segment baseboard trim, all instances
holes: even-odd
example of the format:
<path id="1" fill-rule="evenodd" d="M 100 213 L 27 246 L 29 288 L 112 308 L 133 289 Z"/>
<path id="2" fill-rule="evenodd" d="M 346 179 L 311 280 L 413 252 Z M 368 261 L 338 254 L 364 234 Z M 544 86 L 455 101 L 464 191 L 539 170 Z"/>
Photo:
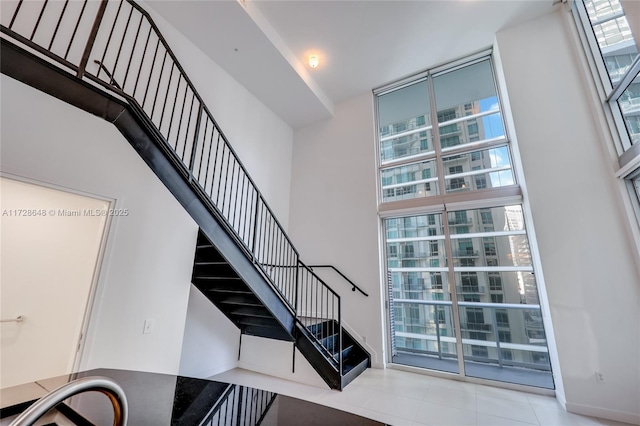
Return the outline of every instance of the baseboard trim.
<path id="1" fill-rule="evenodd" d="M 589 406 L 585 405 L 567 402 L 566 405 L 566 410 L 572 413 L 607 419 L 636 425 L 640 425 L 640 414 L 636 413 L 631 413 L 607 409 L 606 408 Z"/>

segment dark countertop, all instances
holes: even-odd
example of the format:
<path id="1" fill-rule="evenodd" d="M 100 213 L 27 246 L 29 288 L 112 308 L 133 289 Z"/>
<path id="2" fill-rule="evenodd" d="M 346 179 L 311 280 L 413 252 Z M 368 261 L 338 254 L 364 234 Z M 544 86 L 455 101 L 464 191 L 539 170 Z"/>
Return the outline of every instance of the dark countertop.
<path id="1" fill-rule="evenodd" d="M 121 386 L 127 396 L 129 408 L 129 426 L 198 425 L 207 420 L 205 424 L 224 425 L 293 425 L 297 426 L 356 425 L 382 425 L 382 423 L 332 408 L 258 389 L 209 380 L 162 374 L 110 369 L 97 369 L 2 389 L 0 418 L 15 415 L 23 410 L 34 401 L 49 392 L 75 379 L 92 376 L 105 376 L 111 378 Z M 87 392 L 68 399 L 65 404 L 90 422 L 84 424 L 111 425 L 113 421 L 113 410 L 110 402 L 106 396 L 97 392 Z M 76 423 L 83 424 L 81 419 L 76 419 Z M 59 409 L 66 414 L 68 410 Z"/>

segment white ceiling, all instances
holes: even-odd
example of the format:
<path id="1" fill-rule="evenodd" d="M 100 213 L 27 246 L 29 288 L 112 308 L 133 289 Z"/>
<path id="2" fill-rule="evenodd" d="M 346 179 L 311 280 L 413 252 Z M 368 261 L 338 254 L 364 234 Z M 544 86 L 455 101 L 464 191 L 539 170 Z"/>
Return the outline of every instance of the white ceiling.
<path id="1" fill-rule="evenodd" d="M 203 51 L 292 127 L 301 127 L 331 116 L 334 104 L 398 79 L 491 46 L 496 32 L 551 12 L 556 8 L 551 0 L 442 0 L 436 1 L 372 0 L 276 1 L 270 0 L 184 1 L 155 1 L 147 3 L 193 42 Z M 318 54 L 321 62 L 317 69 L 311 69 L 306 62 L 310 53 Z"/>

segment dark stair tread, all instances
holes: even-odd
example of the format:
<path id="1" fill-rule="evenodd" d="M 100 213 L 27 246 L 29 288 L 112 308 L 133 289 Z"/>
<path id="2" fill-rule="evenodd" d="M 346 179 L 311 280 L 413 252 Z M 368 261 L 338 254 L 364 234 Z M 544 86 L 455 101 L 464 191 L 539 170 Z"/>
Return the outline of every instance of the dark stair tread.
<path id="1" fill-rule="evenodd" d="M 236 276 L 234 277 L 215 276 L 203 275 L 195 275 L 191 278 L 194 279 L 208 280 L 215 281 L 223 281 L 227 280 L 231 281 L 242 282 L 241 278 Z"/>
<path id="2" fill-rule="evenodd" d="M 253 294 L 254 293 L 247 289 L 239 288 L 226 288 L 211 287 L 204 290 L 208 292 L 219 293 L 238 294 L 242 294 L 253 295 Z"/>
<path id="3" fill-rule="evenodd" d="M 198 261 L 194 262 L 194 265 L 198 266 L 209 265 L 229 265 L 229 263 L 225 261 L 221 260 L 217 261 Z"/>
<path id="4" fill-rule="evenodd" d="M 246 307 L 242 307 L 237 309 L 236 309 L 229 312 L 230 315 L 237 316 L 259 317 L 264 318 L 273 318 L 273 316 L 266 308 Z"/>
<path id="5" fill-rule="evenodd" d="M 200 244 L 200 242 L 196 247 L 196 249 L 214 248 L 216 247 L 212 244 L 208 243 L 204 243 Z"/>
<path id="6" fill-rule="evenodd" d="M 244 317 L 239 319 L 236 323 L 249 326 L 259 327 L 280 328 L 280 324 L 274 319 L 259 318 L 253 317 Z"/>
<path id="7" fill-rule="evenodd" d="M 223 304 L 255 306 L 261 307 L 264 305 L 257 299 L 250 299 L 239 297 L 225 297 L 227 298 L 222 298 L 217 301 Z"/>

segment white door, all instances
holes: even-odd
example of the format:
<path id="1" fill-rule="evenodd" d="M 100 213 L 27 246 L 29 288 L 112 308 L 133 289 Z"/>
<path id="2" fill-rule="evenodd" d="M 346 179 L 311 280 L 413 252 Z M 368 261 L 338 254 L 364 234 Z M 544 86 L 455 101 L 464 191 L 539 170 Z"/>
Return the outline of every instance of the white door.
<path id="1" fill-rule="evenodd" d="M 73 369 L 98 259 L 101 249 L 108 217 L 104 214 L 110 207 L 111 202 L 3 177 L 0 182 L 0 316 L 3 321 L 0 325 L 0 389 L 49 377 L 71 373 Z M 18 316 L 22 316 L 22 322 L 6 322 Z"/>

